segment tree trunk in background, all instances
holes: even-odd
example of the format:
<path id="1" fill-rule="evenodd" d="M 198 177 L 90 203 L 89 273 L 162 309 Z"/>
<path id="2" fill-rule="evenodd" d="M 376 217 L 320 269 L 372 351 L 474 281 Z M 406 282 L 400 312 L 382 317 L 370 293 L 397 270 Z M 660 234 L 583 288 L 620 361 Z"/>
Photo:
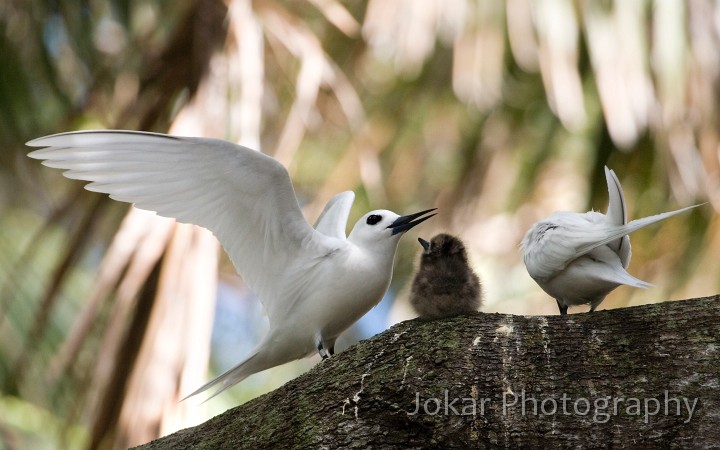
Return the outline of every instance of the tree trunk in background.
<path id="1" fill-rule="evenodd" d="M 408 320 L 328 360 L 276 390 L 218 416 L 201 425 L 181 431 L 139 447 L 146 449 L 224 448 L 404 448 L 502 446 L 511 448 L 551 446 L 637 448 L 720 446 L 720 296 L 565 316 L 522 316 L 482 314 L 435 321 Z"/>

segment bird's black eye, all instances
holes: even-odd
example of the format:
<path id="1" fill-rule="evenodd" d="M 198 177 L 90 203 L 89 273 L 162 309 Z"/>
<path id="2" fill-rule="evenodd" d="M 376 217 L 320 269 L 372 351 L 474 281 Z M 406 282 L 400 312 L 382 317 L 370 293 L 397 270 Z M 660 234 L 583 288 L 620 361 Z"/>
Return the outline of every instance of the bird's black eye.
<path id="1" fill-rule="evenodd" d="M 369 225 L 374 225 L 381 221 L 382 220 L 382 216 L 373 214 L 373 215 L 368 216 L 366 223 Z"/>

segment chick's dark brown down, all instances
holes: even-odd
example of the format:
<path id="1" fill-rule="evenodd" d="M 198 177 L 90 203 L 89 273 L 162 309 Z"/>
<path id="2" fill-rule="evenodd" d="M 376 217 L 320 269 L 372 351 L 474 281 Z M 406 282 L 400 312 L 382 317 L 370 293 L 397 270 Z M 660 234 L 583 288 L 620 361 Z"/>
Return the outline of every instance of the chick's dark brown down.
<path id="1" fill-rule="evenodd" d="M 482 299 L 480 281 L 469 265 L 466 251 L 462 241 L 455 237 L 447 234 L 438 234 L 429 242 L 420 238 L 419 242 L 424 248 L 419 269 L 413 281 L 410 302 L 421 318 L 432 319 L 446 317 L 477 311 L 481 305 Z"/>

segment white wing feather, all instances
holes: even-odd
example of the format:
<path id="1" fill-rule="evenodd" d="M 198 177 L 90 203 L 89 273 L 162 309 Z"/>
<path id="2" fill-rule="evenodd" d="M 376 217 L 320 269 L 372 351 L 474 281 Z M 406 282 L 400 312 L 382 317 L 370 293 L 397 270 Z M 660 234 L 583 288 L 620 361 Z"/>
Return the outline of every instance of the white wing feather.
<path id="1" fill-rule="evenodd" d="M 613 225 L 623 225 L 627 223 L 627 210 L 623 191 L 620 183 L 614 171 L 605 166 L 605 172 L 609 198 L 608 209 L 606 215 L 606 220 Z M 629 236 L 625 236 L 609 243 L 609 247 L 614 250 L 619 257 L 622 264 L 623 268 L 627 268 L 630 262 L 631 256 L 631 249 Z"/>
<path id="2" fill-rule="evenodd" d="M 302 215 L 287 171 L 279 162 L 261 153 L 218 139 L 177 137 L 154 133 L 122 131 L 86 131 L 57 134 L 29 141 L 26 145 L 46 148 L 29 153 L 30 157 L 43 160 L 45 166 L 68 170 L 64 173 L 67 178 L 90 181 L 87 190 L 110 194 L 110 198 L 135 204 L 139 208 L 154 211 L 161 215 L 205 227 L 214 233 L 247 283 L 263 302 L 272 323 L 278 309 L 286 307 L 278 304 L 282 294 L 277 291 L 277 281 L 302 272 L 292 265 L 300 254 L 321 256 L 332 249 L 332 242 L 312 228 Z"/>
<path id="3" fill-rule="evenodd" d="M 533 278 L 546 279 L 565 269 L 570 262 L 598 247 L 629 234 L 639 229 L 688 210 L 700 205 L 695 205 L 677 210 L 635 220 L 623 225 L 612 225 L 597 218 L 603 214 L 590 212 L 583 214 L 567 212 L 555 212 L 546 219 L 536 224 L 528 233 L 523 242 L 525 260 L 528 271 Z"/>
<path id="4" fill-rule="evenodd" d="M 352 191 L 345 191 L 336 195 L 328 201 L 323 211 L 318 218 L 314 226 L 317 231 L 328 236 L 343 240 L 346 239 L 346 232 L 347 222 L 352 205 L 354 201 L 355 195 Z"/>

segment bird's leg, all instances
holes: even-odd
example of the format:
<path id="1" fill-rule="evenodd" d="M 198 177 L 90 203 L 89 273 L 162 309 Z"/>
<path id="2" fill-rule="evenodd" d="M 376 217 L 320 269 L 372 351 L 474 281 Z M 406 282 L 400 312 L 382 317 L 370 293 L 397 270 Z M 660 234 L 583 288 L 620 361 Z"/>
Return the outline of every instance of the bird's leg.
<path id="1" fill-rule="evenodd" d="M 556 299 L 556 301 L 558 305 L 560 313 L 560 315 L 567 315 L 568 305 L 562 305 L 559 300 Z"/>
<path id="2" fill-rule="evenodd" d="M 334 349 L 331 349 L 329 354 L 324 348 L 322 342 L 322 340 L 318 340 L 317 347 L 318 352 L 322 359 L 324 360 L 328 358 L 334 353 Z"/>
<path id="3" fill-rule="evenodd" d="M 334 344 L 332 344 L 328 350 L 328 352 L 329 356 L 333 356 L 335 352 L 334 349 Z"/>
<path id="4" fill-rule="evenodd" d="M 590 302 L 590 307 L 589 312 L 591 313 L 595 311 L 597 307 L 601 304 L 605 297 L 603 296 L 599 298 L 594 300 L 595 301 Z"/>

